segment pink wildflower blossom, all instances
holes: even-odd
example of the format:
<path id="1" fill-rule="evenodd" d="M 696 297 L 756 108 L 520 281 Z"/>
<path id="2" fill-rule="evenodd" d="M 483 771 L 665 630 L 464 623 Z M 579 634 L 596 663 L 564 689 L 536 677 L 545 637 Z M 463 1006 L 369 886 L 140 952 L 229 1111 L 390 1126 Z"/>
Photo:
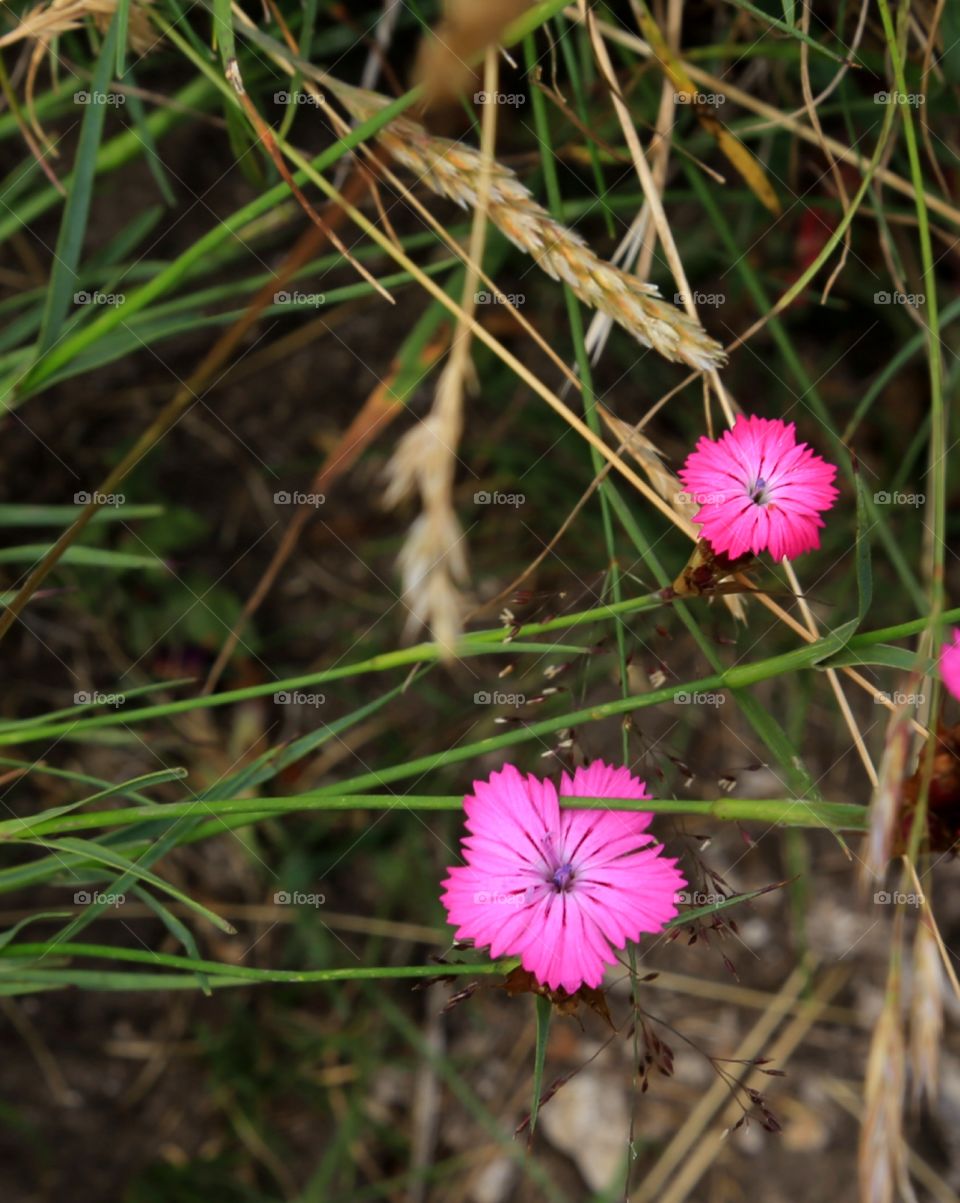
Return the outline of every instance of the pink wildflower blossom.
<path id="1" fill-rule="evenodd" d="M 715 441 L 702 436 L 679 475 L 688 492 L 701 507 L 694 518 L 713 550 L 734 560 L 751 551 L 755 556 L 766 549 L 778 561 L 819 547 L 819 528 L 825 524 L 819 514 L 832 506 L 839 492 L 833 485 L 837 467 L 824 461 L 805 444 L 797 442 L 794 423 L 740 415 L 734 426 Z"/>
<path id="2" fill-rule="evenodd" d="M 943 644 L 940 662 L 940 671 L 942 679 L 948 690 L 954 697 L 960 699 L 960 628 L 954 628 L 952 632 L 952 642 Z"/>
<path id="3" fill-rule="evenodd" d="M 472 939 L 477 946 L 489 947 L 491 957 L 517 956 L 542 985 L 574 993 L 581 985 L 600 986 L 605 966 L 616 961 L 613 948 L 622 949 L 627 940 L 636 941 L 642 932 L 658 932 L 678 913 L 674 895 L 687 885 L 674 860 L 661 855 L 663 849 L 647 831 L 651 813 L 559 808 L 556 786 L 508 765 L 485 781 L 474 782 L 474 792 L 464 799 L 468 833 L 463 840 L 464 865 L 450 868 L 441 900 L 459 939 Z M 560 796 L 649 798 L 645 784 L 625 769 L 597 761 L 561 779 Z"/>

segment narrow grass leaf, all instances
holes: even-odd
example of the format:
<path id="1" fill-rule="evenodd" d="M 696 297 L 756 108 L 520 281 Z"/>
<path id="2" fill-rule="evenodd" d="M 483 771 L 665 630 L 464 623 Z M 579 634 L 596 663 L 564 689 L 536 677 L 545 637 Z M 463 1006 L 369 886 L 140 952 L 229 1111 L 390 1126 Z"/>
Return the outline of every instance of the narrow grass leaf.
<path id="1" fill-rule="evenodd" d="M 57 341 L 79 283 L 79 264 L 85 237 L 97 162 L 105 117 L 108 106 L 104 103 L 91 103 L 86 106 L 82 120 L 72 181 L 64 207 L 37 348 L 37 358 L 41 358 Z M 114 56 L 117 43 L 118 22 L 116 16 L 111 22 L 102 44 L 90 87 L 91 97 L 105 97 L 114 66 Z"/>

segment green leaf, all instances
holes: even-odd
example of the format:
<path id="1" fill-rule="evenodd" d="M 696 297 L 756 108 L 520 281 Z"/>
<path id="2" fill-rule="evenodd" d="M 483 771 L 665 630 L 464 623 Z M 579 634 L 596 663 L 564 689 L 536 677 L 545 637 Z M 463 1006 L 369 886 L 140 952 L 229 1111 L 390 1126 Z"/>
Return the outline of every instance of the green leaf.
<path id="1" fill-rule="evenodd" d="M 752 900 L 786 884 L 785 882 L 777 882 L 754 891 L 733 895 L 720 902 L 689 909 L 680 913 L 667 924 L 667 928 L 683 926 L 691 921 L 710 916 L 717 912 L 742 903 Z"/>
<path id="2" fill-rule="evenodd" d="M 69 912 L 37 912 L 20 920 L 10 928 L 0 933 L 0 949 L 5 948 L 14 937 L 24 928 L 35 921 L 46 919 L 56 919 L 69 917 Z"/>
<path id="3" fill-rule="evenodd" d="M 552 1005 L 548 997 L 538 994 L 535 996 L 536 1014 L 536 1043 L 533 1082 L 533 1091 L 529 1127 L 531 1138 L 534 1132 L 541 1099 L 548 1036 L 552 1012 Z"/>
<path id="4" fill-rule="evenodd" d="M 231 64 L 236 58 L 236 49 L 231 4 L 231 0 L 213 0 L 214 42 L 219 49 L 221 60 L 226 74 Z"/>
<path id="5" fill-rule="evenodd" d="M 128 38 L 129 13 L 132 0 L 118 0 L 115 23 L 117 27 L 116 46 L 116 77 L 121 80 L 126 73 L 125 68 L 126 50 Z"/>
<path id="6" fill-rule="evenodd" d="M 79 545 L 72 545 L 63 554 L 60 562 L 76 566 L 118 570 L 139 569 L 156 570 L 165 568 L 164 562 L 157 557 L 141 555 Z M 0 549 L 0 563 L 26 563 L 33 564 L 46 555 L 50 547 L 42 545 L 21 545 L 16 547 Z"/>
<path id="7" fill-rule="evenodd" d="M 187 770 L 183 768 L 173 768 L 142 775 L 108 787 L 92 795 L 80 799 L 74 802 L 51 808 L 23 817 L 17 817 L 0 822 L 0 838 L 14 837 L 24 831 L 32 835 L 39 824 L 49 822 L 73 811 L 87 804 L 100 801 L 116 795 L 124 795 L 134 792 L 131 787 L 148 787 L 176 780 L 181 780 L 187 776 Z M 162 809 L 161 804 L 157 803 L 158 809 Z"/>
<path id="8" fill-rule="evenodd" d="M 88 103 L 82 120 L 72 181 L 64 207 L 37 347 L 38 361 L 56 343 L 72 303 L 72 297 L 79 285 L 79 266 L 86 230 L 104 121 L 108 105 L 104 102 L 113 67 L 119 21 L 115 18 L 111 22 L 103 42 L 90 85 L 90 98 L 100 97 L 101 103 Z"/>
<path id="9" fill-rule="evenodd" d="M 0 504 L 0 527 L 49 527 L 64 528 L 76 521 L 79 511 L 79 504 L 73 505 Z M 101 506 L 90 519 L 91 524 L 102 524 L 160 517 L 165 513 L 165 507 L 160 505 Z"/>
<path id="10" fill-rule="evenodd" d="M 873 592 L 870 545 L 869 533 L 873 525 L 870 518 L 869 500 L 861 472 L 856 473 L 856 510 L 857 520 L 856 543 L 856 570 L 858 594 L 858 625 L 862 624 L 871 604 Z"/>
<path id="11" fill-rule="evenodd" d="M 960 7 L 955 3 L 947 3 L 942 12 L 940 25 L 944 48 L 939 64 L 947 81 L 954 86 L 960 84 Z"/>
<path id="12" fill-rule="evenodd" d="M 48 849 L 76 854 L 93 862 L 120 869 L 129 877 L 146 882 L 181 902 L 210 921 L 220 930 L 228 934 L 236 934 L 233 926 L 214 912 L 196 901 L 183 891 L 112 848 L 107 848 L 95 842 L 71 837 L 63 837 L 56 840 L 36 840 L 26 841 Z M 117 882 L 116 889 L 122 889 Z"/>
<path id="13" fill-rule="evenodd" d="M 162 903 L 150 893 L 138 887 L 134 887 L 133 891 L 161 920 L 170 932 L 183 946 L 189 956 L 196 960 L 200 960 L 199 949 L 191 931 Z M 204 994 L 209 997 L 213 994 L 206 973 L 197 970 L 197 981 Z"/>
<path id="14" fill-rule="evenodd" d="M 852 648 L 844 648 L 835 654 L 817 662 L 814 667 L 822 669 L 852 666 L 880 665 L 906 672 L 914 672 L 918 665 L 916 651 L 885 644 L 879 644 L 864 649 Z M 923 670 L 929 675 L 934 669 L 933 662 L 927 662 Z"/>

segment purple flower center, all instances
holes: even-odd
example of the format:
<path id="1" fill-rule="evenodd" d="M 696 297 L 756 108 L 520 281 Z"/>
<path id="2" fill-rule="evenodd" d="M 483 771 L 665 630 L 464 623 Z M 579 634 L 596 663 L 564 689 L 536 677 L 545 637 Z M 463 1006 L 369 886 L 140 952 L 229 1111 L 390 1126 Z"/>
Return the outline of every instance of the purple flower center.
<path id="1" fill-rule="evenodd" d="M 567 892 L 572 888 L 575 872 L 572 864 L 567 863 L 557 867 L 554 871 L 550 880 L 555 888 L 556 892 Z"/>
<path id="2" fill-rule="evenodd" d="M 769 502 L 769 498 L 767 494 L 767 483 L 762 477 L 758 477 L 754 485 L 749 494 L 750 499 L 759 505 L 764 505 Z"/>

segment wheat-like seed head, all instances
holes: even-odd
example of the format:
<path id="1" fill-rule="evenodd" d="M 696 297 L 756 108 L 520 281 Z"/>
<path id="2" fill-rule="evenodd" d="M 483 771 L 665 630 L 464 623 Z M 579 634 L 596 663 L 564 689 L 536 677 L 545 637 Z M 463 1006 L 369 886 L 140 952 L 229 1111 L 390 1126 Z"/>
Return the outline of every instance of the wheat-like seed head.
<path id="1" fill-rule="evenodd" d="M 859 1152 L 860 1203 L 893 1203 L 896 1189 L 904 1180 L 902 1125 L 905 1073 L 904 1045 L 899 1010 L 899 990 L 890 990 L 873 1033 L 868 1060 L 864 1092 L 864 1109 Z"/>
<path id="2" fill-rule="evenodd" d="M 409 612 L 408 633 L 425 626 L 448 655 L 452 654 L 461 631 L 466 605 L 461 589 L 469 578 L 464 538 L 453 507 L 453 487 L 462 417 L 458 388 L 446 368 L 441 374 L 431 413 L 401 438 L 387 466 L 387 486 L 384 496 L 385 504 L 392 507 L 409 498 L 419 496 L 423 510 L 409 529 L 398 559 L 401 575 L 403 596 Z"/>
<path id="3" fill-rule="evenodd" d="M 936 1099 L 939 1076 L 939 1061 L 943 1029 L 943 1009 L 944 977 L 937 940 L 932 927 L 932 919 L 924 914 L 917 928 L 913 950 L 913 971 L 910 1016 L 910 1060 L 913 1099 L 918 1105 L 925 1096 L 932 1105 Z"/>
<path id="4" fill-rule="evenodd" d="M 117 9 L 117 0 L 52 0 L 52 2 L 38 5 L 18 21 L 15 29 L 0 37 L 0 48 L 24 39 L 33 39 L 45 50 L 53 39 L 63 33 L 79 28 L 88 16 L 92 17 L 101 31 L 105 32 Z M 127 32 L 129 44 L 138 53 L 144 54 L 158 44 L 159 40 L 143 8 L 152 0 L 136 0 L 129 8 Z"/>
<path id="5" fill-rule="evenodd" d="M 643 282 L 598 257 L 580 236 L 555 220 L 541 207 L 511 169 L 493 161 L 488 210 L 490 220 L 519 248 L 532 256 L 550 278 L 567 283 L 581 301 L 613 319 L 645 346 L 650 346 L 666 358 L 702 370 L 716 368 L 726 360 L 722 347 L 694 320 L 661 298 L 655 285 Z M 388 123 L 377 137 L 378 145 L 435 192 L 467 208 L 475 206 L 484 162 L 479 152 L 467 145 L 432 135 L 417 123 L 401 116 Z M 346 86 L 338 81 L 330 87 L 355 118 L 364 121 L 382 109 L 388 101 L 378 94 Z"/>
<path id="6" fill-rule="evenodd" d="M 879 768 L 878 781 L 870 805 L 869 828 L 861 861 L 860 880 L 864 886 L 882 879 L 891 858 L 897 826 L 900 817 L 904 783 L 912 736 L 910 720 L 904 707 L 898 707 L 888 722 L 884 750 Z"/>

